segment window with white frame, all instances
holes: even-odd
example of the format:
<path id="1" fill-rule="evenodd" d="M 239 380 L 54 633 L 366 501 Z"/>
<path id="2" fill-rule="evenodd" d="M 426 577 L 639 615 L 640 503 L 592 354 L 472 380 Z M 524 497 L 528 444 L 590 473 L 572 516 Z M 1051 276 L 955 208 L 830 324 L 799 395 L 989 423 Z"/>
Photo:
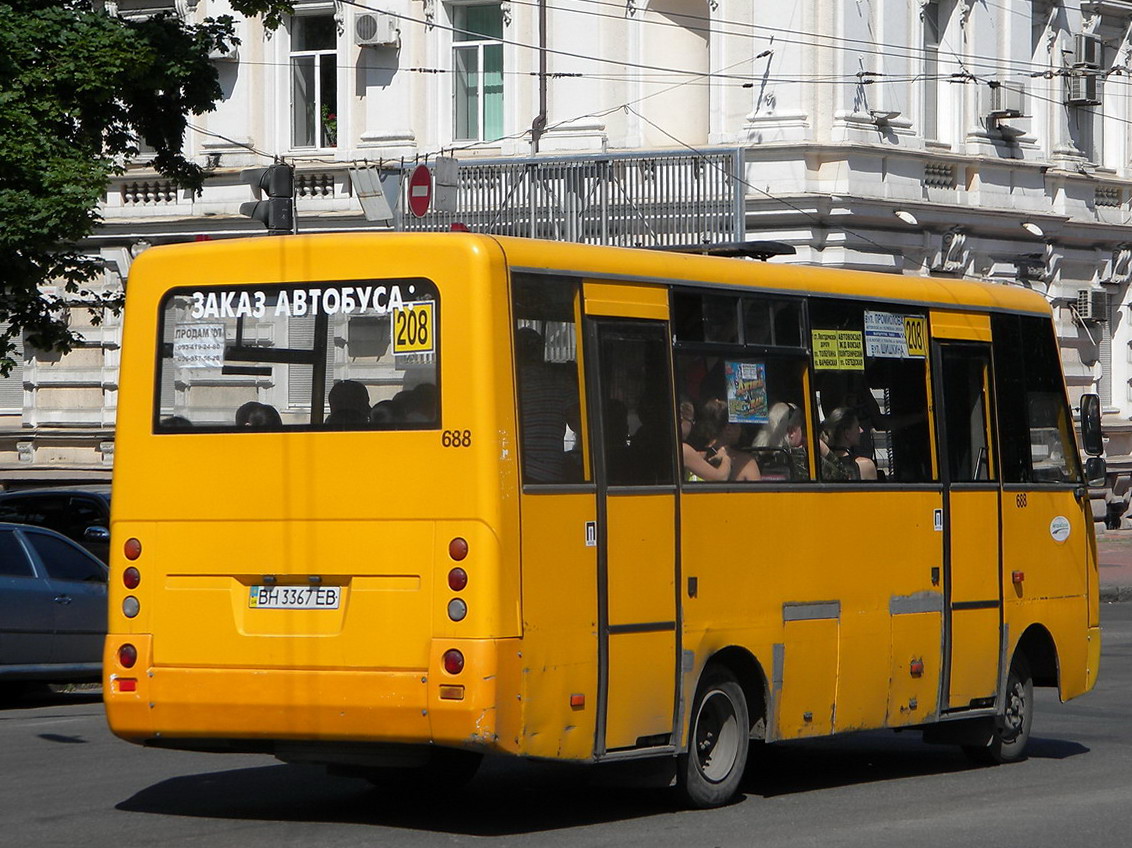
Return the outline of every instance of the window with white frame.
<path id="1" fill-rule="evenodd" d="M 290 44 L 292 147 L 305 147 L 332 148 L 337 146 L 337 27 L 333 14 L 299 15 L 291 19 Z"/>
<path id="2" fill-rule="evenodd" d="M 923 101 L 922 106 L 923 136 L 927 139 L 937 139 L 939 134 L 939 94 L 940 80 L 939 59 L 940 37 L 940 3 L 933 0 L 924 4 L 921 9 L 923 24 L 923 51 L 924 61 L 922 83 Z"/>
<path id="3" fill-rule="evenodd" d="M 503 136 L 503 22 L 502 3 L 455 5 L 451 7 L 453 30 L 454 114 L 454 140 L 494 140 Z"/>

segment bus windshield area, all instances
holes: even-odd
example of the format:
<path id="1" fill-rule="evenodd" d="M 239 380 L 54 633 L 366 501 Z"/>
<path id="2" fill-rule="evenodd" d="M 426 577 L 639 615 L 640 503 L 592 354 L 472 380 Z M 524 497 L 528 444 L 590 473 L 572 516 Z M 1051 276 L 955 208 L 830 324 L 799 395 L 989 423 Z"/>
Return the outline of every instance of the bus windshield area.
<path id="1" fill-rule="evenodd" d="M 161 307 L 160 346 L 154 416 L 155 432 L 274 430 L 288 429 L 367 430 L 433 429 L 439 426 L 440 410 L 438 354 L 439 300 L 436 286 L 431 281 L 417 278 L 175 289 L 166 296 Z"/>

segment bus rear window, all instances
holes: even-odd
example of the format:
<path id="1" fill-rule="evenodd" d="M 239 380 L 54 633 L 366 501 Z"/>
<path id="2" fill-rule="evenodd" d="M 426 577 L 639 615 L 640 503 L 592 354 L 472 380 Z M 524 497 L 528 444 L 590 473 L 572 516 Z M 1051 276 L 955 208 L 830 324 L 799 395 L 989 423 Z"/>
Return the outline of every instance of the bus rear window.
<path id="1" fill-rule="evenodd" d="M 423 278 L 176 289 L 162 301 L 154 425 L 157 432 L 195 430 L 370 429 L 435 429 L 440 423 L 439 370 L 439 303 L 436 285 Z"/>

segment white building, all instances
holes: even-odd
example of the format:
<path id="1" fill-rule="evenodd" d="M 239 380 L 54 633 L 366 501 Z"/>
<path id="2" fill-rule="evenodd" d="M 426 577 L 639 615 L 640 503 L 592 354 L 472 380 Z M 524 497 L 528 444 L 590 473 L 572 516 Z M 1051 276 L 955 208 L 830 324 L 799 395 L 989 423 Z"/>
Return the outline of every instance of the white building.
<path id="1" fill-rule="evenodd" d="M 1055 307 L 1071 395 L 1097 390 L 1105 402 L 1110 468 L 1132 472 L 1132 333 L 1125 313 L 1132 270 L 1132 32 L 1130 0 L 760 0 L 454 0 L 295 0 L 296 16 L 272 34 L 255 21 L 241 21 L 239 51 L 216 59 L 224 95 L 215 112 L 192 119 L 187 147 L 211 171 L 204 193 L 196 198 L 139 164 L 112 182 L 103 208 L 105 224 L 90 245 L 107 259 L 106 286 L 121 285 L 133 256 L 150 244 L 197 238 L 263 234 L 262 226 L 238 214 L 253 192 L 238 173 L 281 157 L 296 164 L 299 230 L 440 226 L 459 220 L 478 230 L 633 244 L 769 239 L 791 243 L 797 254 L 776 261 L 869 268 L 908 275 L 955 276 L 1025 286 L 1043 292 Z M 87 347 L 61 359 L 32 357 L 0 393 L 0 458 L 4 474 L 39 477 L 110 468 L 118 335 L 114 321 L 89 336 Z M 397 197 L 395 223 L 366 221 L 354 191 L 353 168 L 374 166 L 389 176 L 442 154 L 460 160 L 457 212 L 414 219 Z M 127 17 L 169 8 L 193 21 L 228 12 L 223 0 L 121 0 L 109 9 Z"/>

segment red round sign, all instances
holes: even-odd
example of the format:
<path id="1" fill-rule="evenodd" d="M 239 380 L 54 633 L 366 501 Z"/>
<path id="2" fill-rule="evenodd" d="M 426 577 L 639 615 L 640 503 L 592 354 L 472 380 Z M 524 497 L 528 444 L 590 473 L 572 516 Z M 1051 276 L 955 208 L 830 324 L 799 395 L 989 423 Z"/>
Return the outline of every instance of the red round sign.
<path id="1" fill-rule="evenodd" d="M 420 165 L 415 168 L 410 177 L 408 189 L 409 194 L 408 201 L 409 208 L 413 215 L 419 218 L 424 217 L 430 207 L 432 195 L 432 182 L 431 173 L 427 165 Z"/>

